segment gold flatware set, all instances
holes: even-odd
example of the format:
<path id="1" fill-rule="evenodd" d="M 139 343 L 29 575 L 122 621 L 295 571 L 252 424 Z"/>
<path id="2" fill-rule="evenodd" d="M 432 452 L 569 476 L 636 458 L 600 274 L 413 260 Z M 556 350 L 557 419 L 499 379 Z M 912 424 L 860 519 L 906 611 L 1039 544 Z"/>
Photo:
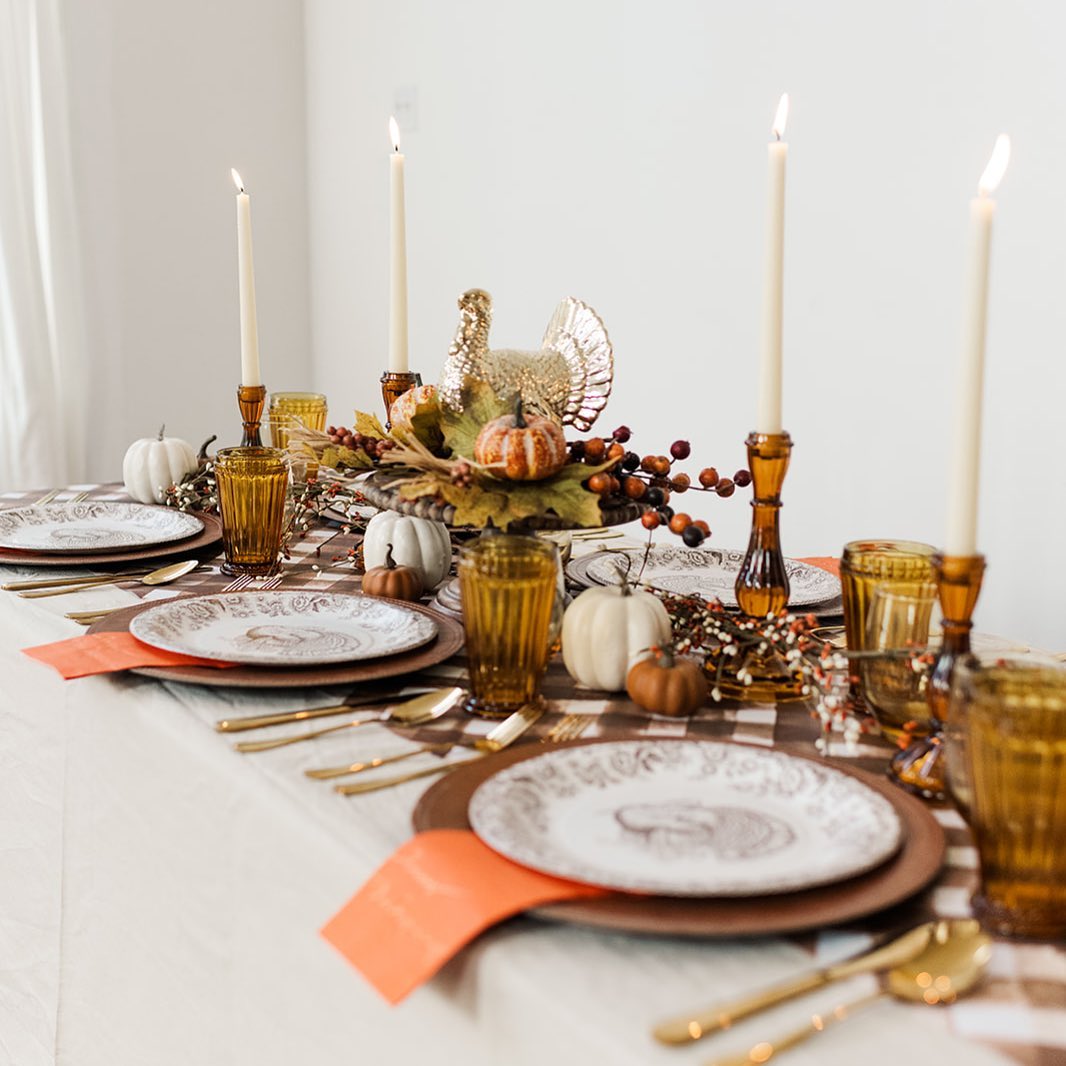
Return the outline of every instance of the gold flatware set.
<path id="1" fill-rule="evenodd" d="M 727 1003 L 721 1004 L 662 1022 L 653 1029 L 653 1034 L 662 1044 L 685 1045 L 731 1028 L 735 1023 L 777 1005 L 840 980 L 868 973 L 880 974 L 880 987 L 873 993 L 837 1007 L 827 1013 L 812 1015 L 809 1022 L 771 1041 L 757 1042 L 748 1051 L 712 1059 L 705 1066 L 747 1066 L 766 1062 L 885 996 L 932 1005 L 950 1004 L 977 985 L 983 975 L 991 955 L 991 939 L 974 919 L 930 921 L 911 929 L 883 945 L 845 961 Z"/>
<path id="2" fill-rule="evenodd" d="M 255 741 L 238 741 L 233 748 L 244 754 L 264 752 L 371 724 L 385 723 L 407 726 L 421 725 L 437 719 L 457 705 L 466 694 L 460 686 L 421 693 L 369 716 L 302 733 Z M 304 722 L 350 713 L 360 707 L 387 702 L 389 695 L 380 693 L 357 698 L 342 704 L 303 710 L 218 720 L 215 725 L 216 731 L 229 734 Z M 404 752 L 379 755 L 340 765 L 306 770 L 304 775 L 314 780 L 329 780 L 354 775 L 403 761 L 421 754 L 445 755 L 460 745 L 456 742 L 425 743 Z M 490 754 L 503 749 L 523 734 L 543 716 L 545 707 L 531 704 L 521 708 L 473 743 L 472 748 L 481 755 Z M 460 760 L 393 777 L 336 786 L 336 791 L 344 795 L 362 794 L 447 772 L 470 760 Z M 548 742 L 558 743 L 576 739 L 595 721 L 596 715 L 566 714 L 558 721 L 543 739 Z"/>

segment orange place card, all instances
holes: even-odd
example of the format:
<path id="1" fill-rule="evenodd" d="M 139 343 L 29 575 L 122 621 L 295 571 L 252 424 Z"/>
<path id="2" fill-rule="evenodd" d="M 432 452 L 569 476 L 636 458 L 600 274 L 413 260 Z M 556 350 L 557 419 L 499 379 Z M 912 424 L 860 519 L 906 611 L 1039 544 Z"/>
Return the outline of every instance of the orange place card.
<path id="1" fill-rule="evenodd" d="M 348 959 L 391 1004 L 397 1003 L 436 973 L 439 968 L 486 928 L 532 907 L 558 901 L 608 895 L 605 890 L 551 877 L 515 864 L 490 849 L 470 830 L 442 829 L 422 832 L 400 847 L 325 926 L 321 934 Z"/>
<path id="2" fill-rule="evenodd" d="M 141 642 L 127 632 L 106 632 L 80 636 L 48 644 L 22 649 L 25 654 L 54 668 L 66 679 L 126 670 L 137 667 L 194 665 L 227 668 L 236 664 L 203 659 L 157 649 Z"/>

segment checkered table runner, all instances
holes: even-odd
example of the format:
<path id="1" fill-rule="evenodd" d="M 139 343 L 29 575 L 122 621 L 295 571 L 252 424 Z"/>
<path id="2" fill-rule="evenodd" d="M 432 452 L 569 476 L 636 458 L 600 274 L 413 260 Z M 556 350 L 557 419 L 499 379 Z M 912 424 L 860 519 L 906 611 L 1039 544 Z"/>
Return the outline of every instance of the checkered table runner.
<path id="1" fill-rule="evenodd" d="M 999 942 L 994 953 L 989 978 L 975 993 L 946 1010 L 952 1026 L 961 1035 L 995 1047 L 1016 1062 L 1031 1066 L 1066 1066 L 1066 945 Z M 541 689 L 550 709 L 523 742 L 543 738 L 567 713 L 589 716 L 582 738 L 687 737 L 737 741 L 810 753 L 819 727 L 803 704 L 743 704 L 725 700 L 688 719 L 648 718 L 627 697 L 578 689 L 556 656 L 550 664 Z M 932 808 L 947 835 L 946 867 L 932 887 L 918 898 L 863 922 L 860 929 L 872 936 L 901 929 L 931 917 L 964 917 L 970 915 L 969 898 L 977 882 L 977 855 L 968 828 L 952 806 Z M 357 592 L 361 579 L 349 558 L 349 550 L 357 546 L 360 536 L 333 523 L 318 525 L 291 546 L 291 559 L 284 563 L 281 588 Z M 455 712 L 425 727 L 396 731 L 409 739 L 426 742 L 468 742 L 485 733 L 491 725 Z M 893 749 L 881 737 L 867 737 L 850 750 L 841 742 L 831 743 L 829 755 L 880 773 Z M 180 594 L 206 594 L 221 591 L 232 580 L 219 571 L 219 557 L 169 587 Z M 464 684 L 467 678 L 465 654 L 460 653 L 446 662 L 404 679 L 406 684 Z M 61 493 L 56 502 L 84 490 L 94 499 L 127 499 L 119 486 L 81 485 Z M 41 492 L 0 494 L 0 507 L 16 506 L 38 498 Z M 818 949 L 819 935 L 794 938 L 814 954 Z M 147 596 L 152 590 L 138 584 L 129 590 Z"/>

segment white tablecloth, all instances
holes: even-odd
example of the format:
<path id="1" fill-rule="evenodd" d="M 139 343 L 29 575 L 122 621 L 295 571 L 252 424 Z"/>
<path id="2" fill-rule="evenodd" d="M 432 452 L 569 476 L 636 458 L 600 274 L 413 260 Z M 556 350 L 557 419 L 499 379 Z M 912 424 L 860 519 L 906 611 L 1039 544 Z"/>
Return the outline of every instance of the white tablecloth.
<path id="1" fill-rule="evenodd" d="M 389 1008 L 317 931 L 410 832 L 409 813 L 426 782 L 348 800 L 299 774 L 300 768 L 402 748 L 405 742 L 375 726 L 256 756 L 239 756 L 210 725 L 223 716 L 334 702 L 335 692 L 256 693 L 171 685 L 131 676 L 62 681 L 52 670 L 20 654 L 19 648 L 81 633 L 64 610 L 134 600 L 129 593 L 111 590 L 31 602 L 0 592 L 0 1061 L 11 1066 L 229 1066 L 350 1062 L 498 1064 L 694 1064 L 756 1042 L 872 986 L 867 978 L 790 1005 L 693 1048 L 667 1049 L 653 1043 L 649 1025 L 661 1017 L 780 979 L 810 965 L 812 957 L 795 942 L 773 939 L 706 941 L 629 936 L 519 919 L 484 936 L 399 1007 Z M 1015 1060 L 964 1035 L 994 1035 L 1004 1022 L 961 1004 L 946 1010 L 882 1002 L 788 1054 L 793 1064 L 1001 1063 Z M 865 941 L 837 932 L 818 937 L 816 956 L 825 959 L 847 955 Z M 1025 1015 L 1034 1043 L 1066 1045 L 1066 1038 L 1040 1032 L 1042 1014 L 1029 1006 Z M 1048 948 L 1046 965 L 1062 981 L 1062 955 Z"/>

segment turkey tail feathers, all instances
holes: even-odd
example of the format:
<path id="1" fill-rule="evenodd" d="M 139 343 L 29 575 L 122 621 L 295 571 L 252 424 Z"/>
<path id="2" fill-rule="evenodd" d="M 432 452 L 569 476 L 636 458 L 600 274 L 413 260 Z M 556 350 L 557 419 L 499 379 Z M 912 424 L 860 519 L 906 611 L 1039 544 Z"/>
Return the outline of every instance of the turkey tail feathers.
<path id="1" fill-rule="evenodd" d="M 607 403 L 611 390 L 613 378 L 613 349 L 603 322 L 593 308 L 569 296 L 558 305 L 546 330 L 541 348 L 556 351 L 565 359 L 569 372 L 570 384 L 569 395 L 562 419 L 564 424 L 572 424 L 581 432 L 587 432 Z"/>

